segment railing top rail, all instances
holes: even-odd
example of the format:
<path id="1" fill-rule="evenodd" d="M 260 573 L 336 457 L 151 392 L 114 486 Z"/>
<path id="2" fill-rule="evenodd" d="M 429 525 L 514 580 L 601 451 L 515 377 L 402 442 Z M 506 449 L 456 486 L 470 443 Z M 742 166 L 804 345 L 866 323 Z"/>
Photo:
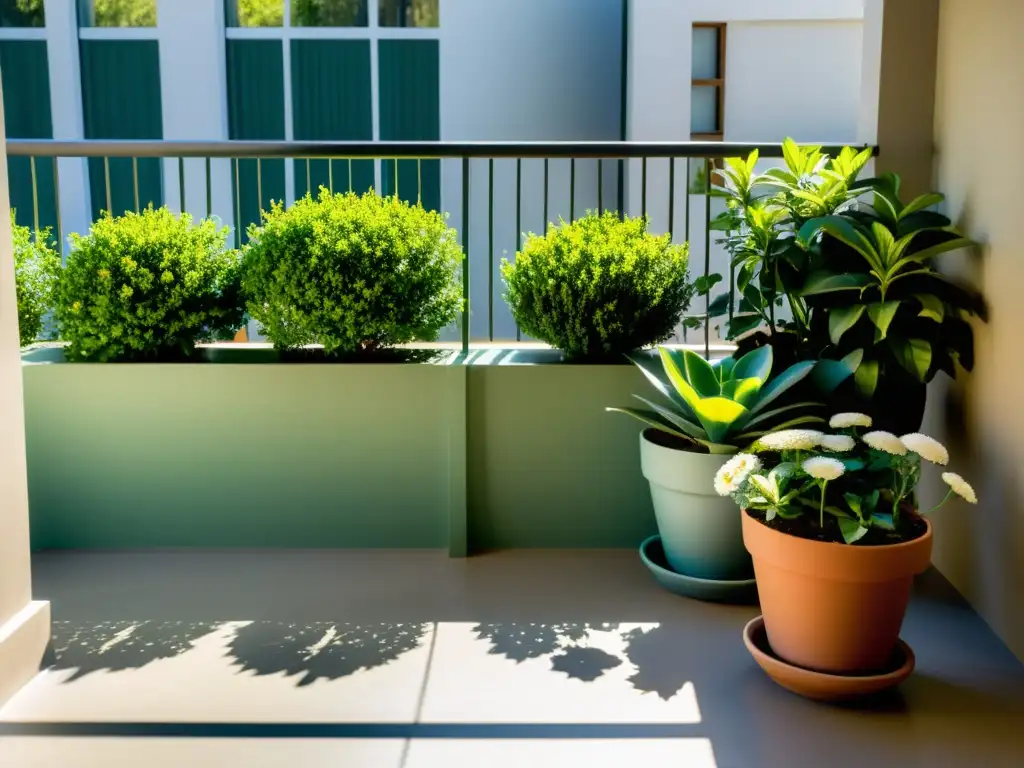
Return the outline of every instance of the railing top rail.
<path id="1" fill-rule="evenodd" d="M 553 142 L 368 142 L 251 141 L 71 140 L 12 139 L 6 142 L 7 154 L 13 156 L 55 157 L 216 158 L 379 158 L 412 159 L 517 158 L 629 159 L 634 158 L 718 158 L 744 156 L 757 149 L 762 157 L 783 157 L 782 143 L 714 142 L 561 141 Z M 845 145 L 822 143 L 823 149 L 833 155 Z"/>

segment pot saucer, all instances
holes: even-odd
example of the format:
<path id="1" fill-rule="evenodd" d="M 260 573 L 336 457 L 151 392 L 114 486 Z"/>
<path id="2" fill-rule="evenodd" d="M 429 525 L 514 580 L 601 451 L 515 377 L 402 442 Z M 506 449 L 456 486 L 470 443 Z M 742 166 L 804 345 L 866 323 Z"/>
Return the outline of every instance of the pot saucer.
<path id="1" fill-rule="evenodd" d="M 651 572 L 659 584 L 669 591 L 679 595 L 714 602 L 749 603 L 756 601 L 756 587 L 754 578 L 738 580 L 713 580 L 687 576 L 671 570 L 666 560 L 659 535 L 654 535 L 643 542 L 640 547 L 640 555 L 645 565 Z"/>
<path id="2" fill-rule="evenodd" d="M 818 672 L 790 664 L 776 656 L 769 645 L 762 615 L 750 620 L 744 629 L 744 640 L 746 647 L 760 667 L 779 685 L 795 693 L 819 701 L 844 701 L 882 692 L 898 685 L 909 677 L 915 667 L 915 657 L 911 648 L 901 638 L 886 672 L 872 675 L 852 675 L 848 676 Z"/>

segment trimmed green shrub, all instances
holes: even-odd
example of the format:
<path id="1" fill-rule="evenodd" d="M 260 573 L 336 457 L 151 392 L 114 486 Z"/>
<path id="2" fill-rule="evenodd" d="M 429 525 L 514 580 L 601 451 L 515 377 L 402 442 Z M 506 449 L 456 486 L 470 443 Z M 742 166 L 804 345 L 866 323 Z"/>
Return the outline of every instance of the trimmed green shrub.
<path id="1" fill-rule="evenodd" d="M 13 210 L 11 214 L 15 276 L 20 342 L 22 346 L 30 344 L 38 339 L 43 329 L 43 318 L 52 308 L 55 289 L 61 272 L 61 259 L 54 247 L 49 228 L 39 231 L 34 238 L 28 227 L 16 225 Z"/>
<path id="2" fill-rule="evenodd" d="M 250 243 L 245 247 L 243 283 L 250 314 L 261 324 L 262 330 L 280 350 L 320 343 L 327 353 L 353 353 L 377 350 L 417 340 L 436 340 L 440 330 L 455 319 L 462 305 L 459 269 L 463 256 L 455 234 L 441 214 L 376 194 L 333 194 L 322 187 L 317 200 L 308 195 L 286 210 L 279 203 L 263 214 L 263 226 L 249 228 Z"/>
<path id="3" fill-rule="evenodd" d="M 148 208 L 140 213 L 129 212 L 120 217 L 105 216 L 94 224 L 87 236 L 71 234 L 71 249 L 57 293 L 57 314 L 63 339 L 70 343 L 66 353 L 69 360 L 99 362 L 192 357 L 196 342 L 230 338 L 245 318 L 239 291 L 240 255 L 226 246 L 228 231 L 209 219 L 194 225 L 189 215 L 177 216 L 165 208 Z"/>
<path id="4" fill-rule="evenodd" d="M 655 236 L 647 232 L 646 218 L 618 218 L 617 213 L 607 212 L 602 215 L 590 214 L 571 223 L 562 221 L 542 235 L 531 234 L 513 264 L 503 259 L 501 269 L 507 288 L 505 298 L 521 331 L 562 350 L 568 359 L 608 359 L 669 339 L 691 299 L 693 288 L 687 277 L 688 244 L 672 245 L 670 235 Z"/>

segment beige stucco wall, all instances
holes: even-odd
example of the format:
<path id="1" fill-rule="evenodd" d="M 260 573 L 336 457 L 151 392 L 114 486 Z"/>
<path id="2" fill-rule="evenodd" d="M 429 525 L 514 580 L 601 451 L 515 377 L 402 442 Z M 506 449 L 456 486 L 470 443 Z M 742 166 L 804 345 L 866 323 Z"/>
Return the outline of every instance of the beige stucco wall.
<path id="1" fill-rule="evenodd" d="M 935 182 L 947 196 L 947 213 L 981 245 L 973 262 L 957 257 L 954 261 L 968 262 L 964 272 L 982 288 L 990 303 L 990 324 L 977 331 L 977 361 L 974 375 L 949 388 L 948 398 L 938 386 L 931 399 L 930 424 L 959 446 L 954 460 L 977 488 L 982 501 L 976 509 L 964 504 L 951 505 L 936 515 L 936 564 L 1018 655 L 1024 659 L 1024 249 L 1021 238 L 1020 175 L 1024 167 L 1020 160 L 1024 133 L 1024 2 L 1005 0 L 941 0 L 935 116 Z"/>

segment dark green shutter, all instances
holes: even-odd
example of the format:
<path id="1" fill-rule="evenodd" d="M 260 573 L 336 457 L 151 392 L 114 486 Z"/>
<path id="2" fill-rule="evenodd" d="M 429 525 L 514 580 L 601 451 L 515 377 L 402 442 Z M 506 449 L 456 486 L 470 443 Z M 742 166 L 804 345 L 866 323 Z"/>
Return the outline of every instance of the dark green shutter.
<path id="1" fill-rule="evenodd" d="M 80 45 L 84 130 L 86 139 L 162 139 L 162 114 L 158 43 L 154 40 L 81 40 Z M 114 216 L 135 209 L 135 171 L 131 158 L 113 158 L 109 162 L 111 208 Z M 138 159 L 137 176 L 139 207 L 143 208 L 149 204 L 159 207 L 163 204 L 161 160 L 154 158 Z M 92 211 L 95 219 L 107 208 L 107 171 L 102 158 L 91 158 L 89 162 Z"/>
<path id="2" fill-rule="evenodd" d="M 0 70 L 2 78 L 6 135 L 12 139 L 29 139 L 52 138 L 52 126 L 46 41 L 1 41 L 0 46 Z M 24 226 L 35 227 L 35 207 L 33 202 L 32 161 L 26 157 L 9 157 L 8 167 L 11 207 L 15 210 L 18 223 Z M 53 238 L 57 237 L 56 204 L 53 175 L 53 160 L 49 158 L 37 158 L 35 162 L 39 223 L 40 228 L 50 227 Z"/>
<path id="3" fill-rule="evenodd" d="M 284 109 L 284 84 L 282 43 L 278 40 L 243 40 L 231 39 L 227 41 L 227 66 L 230 139 L 239 140 L 285 140 Z M 237 164 L 237 182 L 235 186 L 236 215 L 240 209 L 239 231 L 244 236 L 248 224 L 259 222 L 261 209 L 268 210 L 271 202 L 285 199 L 284 160 L 239 160 Z"/>
<path id="4" fill-rule="evenodd" d="M 380 140 L 434 141 L 439 139 L 439 53 L 438 42 L 434 40 L 380 40 L 379 44 Z M 398 193 L 406 200 L 415 201 L 421 191 L 423 206 L 429 209 L 438 209 L 440 205 L 440 163 L 435 160 L 422 161 L 420 167 L 415 160 L 398 162 Z M 395 194 L 395 161 L 383 161 L 382 166 L 382 186 L 384 195 Z"/>
<path id="5" fill-rule="evenodd" d="M 372 103 L 370 73 L 370 45 L 368 41 L 344 40 L 292 40 L 291 45 L 293 112 L 293 131 L 295 140 L 320 141 L 372 141 Z M 351 190 L 362 193 L 374 185 L 373 160 L 333 161 L 315 160 L 308 162 L 309 176 L 307 180 L 307 161 L 298 159 L 295 164 L 296 197 L 302 197 L 309 190 L 315 197 L 320 186 L 330 187 L 332 181 L 334 191 Z"/>

